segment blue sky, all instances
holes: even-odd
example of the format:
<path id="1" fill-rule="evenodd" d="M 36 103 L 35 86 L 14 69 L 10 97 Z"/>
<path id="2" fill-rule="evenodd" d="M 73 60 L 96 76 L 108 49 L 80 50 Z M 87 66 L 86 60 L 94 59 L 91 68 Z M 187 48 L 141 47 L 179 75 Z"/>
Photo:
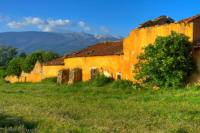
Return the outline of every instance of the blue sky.
<path id="1" fill-rule="evenodd" d="M 200 13 L 200 1 L 196 0 L 136 0 L 71 0 L 1 0 L 0 9 L 0 32 L 15 31 L 45 31 L 47 32 L 52 31 L 59 32 L 74 31 L 85 32 L 95 34 L 106 34 L 126 36 L 128 35 L 130 31 L 146 20 L 153 19 L 162 15 L 166 15 L 173 18 L 173 19 L 178 20 L 192 16 Z"/>

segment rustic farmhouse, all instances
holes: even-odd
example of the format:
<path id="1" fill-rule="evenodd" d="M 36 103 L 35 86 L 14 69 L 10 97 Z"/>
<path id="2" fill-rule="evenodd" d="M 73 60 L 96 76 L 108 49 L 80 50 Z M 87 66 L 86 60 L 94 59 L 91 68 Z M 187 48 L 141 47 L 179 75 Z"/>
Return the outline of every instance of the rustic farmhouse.
<path id="1" fill-rule="evenodd" d="M 193 52 L 199 71 L 200 69 L 200 52 L 200 14 L 195 16 L 188 18 L 175 22 L 170 18 L 166 16 L 162 16 L 156 19 L 147 21 L 131 31 L 129 36 L 125 38 L 121 41 L 107 42 L 101 42 L 94 45 L 88 47 L 79 51 L 74 52 L 64 57 L 59 58 L 42 64 L 38 62 L 36 63 L 35 67 L 31 73 L 22 73 L 19 79 L 14 76 L 7 76 L 6 80 L 10 81 L 11 83 L 20 81 L 21 82 L 38 82 L 45 78 L 52 77 L 56 77 L 60 69 L 67 69 L 70 71 L 76 68 L 80 69 L 82 73 L 82 80 L 85 81 L 90 79 L 94 77 L 98 72 L 103 73 L 107 76 L 113 77 L 115 79 L 122 79 L 133 80 L 134 72 L 133 74 L 134 66 L 137 62 L 137 56 L 142 52 L 142 48 L 147 45 L 154 42 L 157 36 L 167 36 L 173 31 L 184 34 L 190 37 L 190 41 L 193 42 Z M 198 74 L 195 75 L 198 77 Z"/>

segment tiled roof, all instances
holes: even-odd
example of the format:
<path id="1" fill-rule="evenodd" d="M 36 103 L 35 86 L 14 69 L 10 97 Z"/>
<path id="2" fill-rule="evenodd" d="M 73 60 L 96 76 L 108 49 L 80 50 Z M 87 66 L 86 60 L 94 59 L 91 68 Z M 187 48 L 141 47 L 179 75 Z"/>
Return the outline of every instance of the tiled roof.
<path id="1" fill-rule="evenodd" d="M 59 57 L 61 58 L 54 59 L 43 64 L 43 65 L 47 66 L 54 65 L 64 65 L 64 57 Z"/>
<path id="2" fill-rule="evenodd" d="M 112 41 L 110 42 L 101 42 L 96 44 L 83 49 L 79 51 L 74 52 L 68 55 L 66 55 L 66 58 L 79 57 L 97 56 L 116 55 L 120 55 L 123 54 L 123 41 Z"/>
<path id="3" fill-rule="evenodd" d="M 138 28 L 152 27 L 153 26 L 157 25 L 161 25 L 165 24 L 174 23 L 174 20 L 171 18 L 167 16 L 161 16 L 153 20 L 149 20 L 141 24 L 140 24 Z"/>
<path id="4" fill-rule="evenodd" d="M 181 22 L 187 23 L 191 22 L 200 17 L 200 14 L 198 14 L 198 15 L 184 19 L 181 20 L 176 23 L 183 23 Z"/>

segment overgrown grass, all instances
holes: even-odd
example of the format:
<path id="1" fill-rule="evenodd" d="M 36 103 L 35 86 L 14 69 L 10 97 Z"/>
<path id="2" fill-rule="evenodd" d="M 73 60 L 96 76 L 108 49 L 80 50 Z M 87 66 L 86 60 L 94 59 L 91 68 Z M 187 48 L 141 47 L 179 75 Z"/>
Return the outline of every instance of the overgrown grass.
<path id="1" fill-rule="evenodd" d="M 26 130 L 31 130 L 37 132 L 44 132 L 63 133 L 72 132 L 79 133 L 86 132 L 84 133 L 109 132 L 137 132 L 141 133 L 148 132 L 167 132 L 181 133 L 194 132 L 198 133 L 200 129 L 199 125 L 200 123 L 200 89 L 199 85 L 193 86 L 189 89 L 167 90 L 152 90 L 134 89 L 135 85 L 129 81 L 115 81 L 110 82 L 104 81 L 108 84 L 98 86 L 92 80 L 84 83 L 80 82 L 72 85 L 60 85 L 52 82 L 44 83 L 30 83 L 4 84 L 0 85 L 0 131 L 7 129 L 14 130 L 20 132 Z"/>
<path id="2" fill-rule="evenodd" d="M 112 80 L 114 79 L 104 76 L 106 75 L 102 75 L 98 74 L 96 77 L 96 78 L 91 79 L 83 84 L 88 85 L 98 87 L 104 86 L 114 81 Z"/>
<path id="3" fill-rule="evenodd" d="M 0 78 L 4 78 L 7 74 L 6 69 L 6 67 L 2 66 L 0 66 Z"/>
<path id="4" fill-rule="evenodd" d="M 57 77 L 50 77 L 52 78 L 47 78 L 42 80 L 42 83 L 56 83 L 57 81 Z"/>

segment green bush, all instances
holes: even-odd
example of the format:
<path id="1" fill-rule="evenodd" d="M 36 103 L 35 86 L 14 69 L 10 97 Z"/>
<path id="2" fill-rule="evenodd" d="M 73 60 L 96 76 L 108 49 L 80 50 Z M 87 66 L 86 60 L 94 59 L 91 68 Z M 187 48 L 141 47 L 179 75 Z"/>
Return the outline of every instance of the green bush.
<path id="1" fill-rule="evenodd" d="M 100 87 L 112 82 L 114 80 L 111 78 L 104 76 L 106 75 L 101 75 L 99 74 L 95 77 L 97 78 L 90 79 L 89 82 L 88 80 L 86 84 L 92 85 L 93 86 Z"/>
<path id="2" fill-rule="evenodd" d="M 42 83 L 57 83 L 57 77 L 50 77 L 52 78 L 47 78 L 42 80 Z"/>
<path id="3" fill-rule="evenodd" d="M 168 36 L 164 37 L 158 37 L 155 41 L 154 45 L 150 44 L 146 47 L 144 49 L 144 53 L 138 56 L 138 62 L 135 66 L 135 79 L 139 81 L 139 82 L 147 87 L 151 87 L 155 86 L 160 87 L 164 87 L 168 88 L 171 87 L 175 88 L 184 86 L 187 81 L 188 78 L 192 71 L 194 71 L 196 67 L 191 53 L 191 44 L 188 37 L 182 34 L 178 34 L 174 32 L 170 32 L 172 33 Z"/>
<path id="4" fill-rule="evenodd" d="M 0 68 L 0 78 L 5 78 L 7 74 L 6 67 L 2 66 Z"/>
<path id="5" fill-rule="evenodd" d="M 122 89 L 132 89 L 133 87 L 133 82 L 132 82 L 128 80 L 117 80 L 113 82 L 113 87 L 112 85 L 113 88 Z"/>

